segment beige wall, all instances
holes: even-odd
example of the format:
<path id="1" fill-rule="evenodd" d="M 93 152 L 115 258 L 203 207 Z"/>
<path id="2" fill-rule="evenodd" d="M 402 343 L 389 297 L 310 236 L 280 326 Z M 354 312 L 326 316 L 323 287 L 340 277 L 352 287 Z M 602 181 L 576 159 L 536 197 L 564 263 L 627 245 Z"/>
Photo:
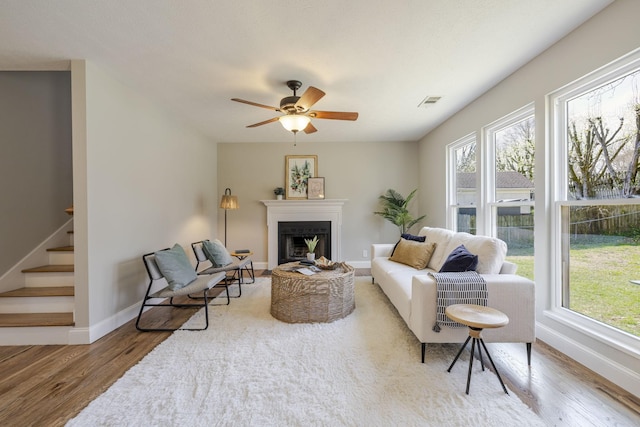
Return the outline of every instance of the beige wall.
<path id="1" fill-rule="evenodd" d="M 88 336 L 93 341 L 136 315 L 148 283 L 148 278 L 141 259 L 142 254 L 171 246 L 175 243 L 181 244 L 193 259 L 189 243 L 210 235 L 217 216 L 216 195 L 212 190 L 216 187 L 216 144 L 137 93 L 134 89 L 91 62 L 74 61 L 72 67 L 74 114 L 74 188 L 76 207 L 75 231 L 76 247 L 76 297 L 78 301 L 76 314 L 77 340 L 81 342 Z"/>
<path id="2" fill-rule="evenodd" d="M 274 199 L 273 189 L 278 186 L 285 187 L 284 155 L 314 154 L 318 156 L 318 175 L 325 178 L 326 199 L 348 199 L 343 210 L 343 245 L 342 252 L 344 260 L 356 263 L 368 263 L 368 258 L 363 257 L 363 250 L 369 251 L 372 243 L 397 241 L 399 234 L 398 228 L 371 213 L 379 208 L 377 198 L 389 188 L 395 189 L 406 195 L 417 186 L 418 173 L 417 142 L 357 143 L 304 143 L 304 135 L 299 135 L 296 148 L 292 142 L 272 143 L 218 144 L 218 182 L 217 195 L 218 201 L 227 186 L 239 197 L 240 210 L 228 211 L 228 245 L 230 249 L 247 248 L 254 250 L 254 260 L 260 263 L 267 261 L 267 244 L 266 207 L 259 200 Z M 224 213 L 219 211 L 218 230 L 220 240 L 224 240 Z M 283 129 L 283 140 L 292 139 Z M 345 126 L 353 126 L 357 123 L 345 123 Z M 417 210 L 417 201 L 413 205 Z"/>
<path id="3" fill-rule="evenodd" d="M 444 180 L 446 172 L 445 163 L 446 145 L 474 131 L 480 136 L 484 126 L 534 101 L 536 120 L 536 147 L 535 274 L 537 301 L 538 336 L 592 369 L 635 393 L 640 395 L 640 366 L 635 355 L 595 338 L 593 334 L 581 332 L 565 322 L 559 322 L 550 314 L 554 280 L 550 273 L 553 262 L 551 240 L 552 231 L 550 217 L 553 206 L 548 198 L 547 161 L 552 142 L 547 140 L 546 115 L 546 95 L 628 53 L 640 46 L 640 26 L 636 23 L 640 12 L 640 2 L 629 0 L 618 0 L 546 51 L 463 109 L 425 137 L 419 142 L 420 172 L 419 182 L 424 183 Z M 446 195 L 444 186 L 430 188 L 421 185 L 420 211 L 428 216 L 436 226 L 446 226 Z"/>

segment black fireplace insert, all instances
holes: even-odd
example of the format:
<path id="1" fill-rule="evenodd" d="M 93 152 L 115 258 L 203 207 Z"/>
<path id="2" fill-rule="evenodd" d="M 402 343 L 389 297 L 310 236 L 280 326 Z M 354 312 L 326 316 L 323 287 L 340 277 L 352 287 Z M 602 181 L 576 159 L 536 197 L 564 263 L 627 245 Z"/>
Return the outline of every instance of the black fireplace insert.
<path id="1" fill-rule="evenodd" d="M 312 239 L 316 235 L 319 241 L 314 251 L 316 259 L 322 256 L 331 259 L 331 221 L 290 221 L 288 222 L 278 222 L 278 264 L 297 261 L 306 259 L 307 247 L 304 239 Z"/>

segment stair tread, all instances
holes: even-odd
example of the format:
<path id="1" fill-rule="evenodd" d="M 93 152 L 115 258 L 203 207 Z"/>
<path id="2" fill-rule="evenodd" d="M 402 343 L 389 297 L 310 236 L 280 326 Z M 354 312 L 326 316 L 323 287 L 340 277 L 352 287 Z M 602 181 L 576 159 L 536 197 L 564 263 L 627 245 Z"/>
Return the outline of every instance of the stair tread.
<path id="1" fill-rule="evenodd" d="M 66 246 L 64 246 L 52 248 L 47 249 L 48 252 L 70 252 L 74 251 L 74 246 L 70 245 Z"/>
<path id="2" fill-rule="evenodd" d="M 74 272 L 74 264 L 63 264 L 55 265 L 46 265 L 22 270 L 23 273 L 34 273 L 55 272 Z"/>
<path id="3" fill-rule="evenodd" d="M 46 287 L 26 287 L 5 292 L 0 294 L 0 298 L 3 297 L 38 297 L 61 296 L 74 296 L 74 286 L 48 286 Z"/>
<path id="4" fill-rule="evenodd" d="M 0 313 L 0 327 L 19 327 L 52 326 L 74 326 L 73 313 Z"/>

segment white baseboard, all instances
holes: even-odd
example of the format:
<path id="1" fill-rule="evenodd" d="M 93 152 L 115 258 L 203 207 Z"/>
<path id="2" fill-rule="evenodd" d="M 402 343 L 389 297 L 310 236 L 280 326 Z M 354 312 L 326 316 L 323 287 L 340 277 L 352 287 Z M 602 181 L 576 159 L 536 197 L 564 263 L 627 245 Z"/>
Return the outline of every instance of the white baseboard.
<path id="1" fill-rule="evenodd" d="M 133 319 L 137 317 L 141 302 L 139 302 L 94 325 L 87 328 L 74 328 L 68 332 L 68 344 L 73 345 L 91 344 L 101 338 Z"/>
<path id="2" fill-rule="evenodd" d="M 571 338 L 564 335 L 542 324 L 536 323 L 536 336 L 542 341 L 575 360 L 581 364 L 631 393 L 636 397 L 640 397 L 640 375 L 600 353 L 596 352 Z"/>
<path id="3" fill-rule="evenodd" d="M 68 338 L 68 345 L 80 345 L 89 344 L 93 341 L 90 341 L 90 328 L 74 328 L 69 331 Z"/>
<path id="4" fill-rule="evenodd" d="M 372 266 L 370 260 L 364 260 L 360 261 L 347 261 L 345 262 L 355 268 L 362 269 L 368 269 Z"/>
<path id="5" fill-rule="evenodd" d="M 86 338 L 90 341 L 87 343 L 92 343 L 113 331 L 133 319 L 137 318 L 142 300 L 118 312 L 106 319 L 92 326 L 88 330 L 88 335 Z"/>
<path id="6" fill-rule="evenodd" d="M 253 264 L 254 266 L 254 270 L 266 270 L 268 266 L 268 264 L 266 261 L 262 262 L 255 262 L 254 260 Z"/>

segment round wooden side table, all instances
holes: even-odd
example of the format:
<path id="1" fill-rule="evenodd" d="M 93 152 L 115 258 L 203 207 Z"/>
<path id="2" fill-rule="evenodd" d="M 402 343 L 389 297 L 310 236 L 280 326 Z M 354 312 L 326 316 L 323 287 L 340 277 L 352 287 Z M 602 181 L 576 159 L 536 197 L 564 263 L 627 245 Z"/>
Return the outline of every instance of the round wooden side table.
<path id="1" fill-rule="evenodd" d="M 508 324 L 509 320 L 508 316 L 500 311 L 490 307 L 482 306 L 471 304 L 456 304 L 446 307 L 445 314 L 452 320 L 461 324 L 466 325 L 469 329 L 469 336 L 446 371 L 450 372 L 464 349 L 467 345 L 470 339 L 472 339 L 472 344 L 469 365 L 466 389 L 466 394 L 469 394 L 470 381 L 472 370 L 475 348 L 477 343 L 479 356 L 482 368 L 484 372 L 484 364 L 482 356 L 481 344 L 500 382 L 505 393 L 509 394 L 492 359 L 482 337 L 481 333 L 484 328 L 497 328 L 502 327 Z"/>

